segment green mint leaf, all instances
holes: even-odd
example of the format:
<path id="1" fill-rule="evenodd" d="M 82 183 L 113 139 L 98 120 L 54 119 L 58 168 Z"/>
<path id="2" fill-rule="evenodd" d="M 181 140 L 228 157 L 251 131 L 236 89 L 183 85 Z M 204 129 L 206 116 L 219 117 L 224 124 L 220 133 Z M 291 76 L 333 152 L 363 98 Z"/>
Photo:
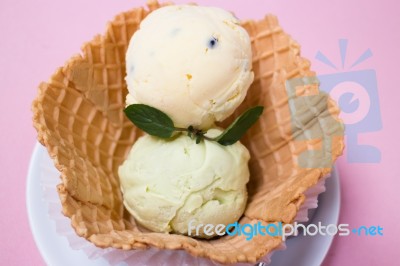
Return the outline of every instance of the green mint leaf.
<path id="1" fill-rule="evenodd" d="M 226 129 L 219 136 L 213 139 L 222 145 L 226 146 L 231 145 L 238 141 L 245 133 L 258 119 L 261 115 L 264 109 L 263 105 L 250 108 L 241 115 Z"/>
<path id="2" fill-rule="evenodd" d="M 175 129 L 173 122 L 170 117 L 163 112 L 157 109 L 147 105 L 143 104 L 132 104 L 125 108 L 124 111 L 126 115 L 136 126 L 150 135 L 156 136 L 162 138 L 167 138 L 171 137 Z"/>

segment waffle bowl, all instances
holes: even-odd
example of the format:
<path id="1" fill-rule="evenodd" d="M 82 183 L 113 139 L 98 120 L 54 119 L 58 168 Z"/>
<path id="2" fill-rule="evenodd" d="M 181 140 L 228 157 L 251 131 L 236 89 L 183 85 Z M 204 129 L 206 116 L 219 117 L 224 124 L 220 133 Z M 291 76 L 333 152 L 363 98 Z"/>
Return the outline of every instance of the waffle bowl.
<path id="1" fill-rule="evenodd" d="M 78 235 L 103 248 L 111 247 L 127 250 L 154 247 L 161 249 L 183 249 L 193 255 L 207 258 L 220 263 L 255 262 L 263 256 L 282 246 L 282 239 L 278 236 L 254 236 L 250 242 L 243 236 L 226 236 L 211 240 L 201 240 L 179 235 L 150 232 L 140 227 L 124 208 L 118 180 L 117 169 L 126 157 L 135 140 L 143 134 L 125 116 L 123 112 L 127 90 L 125 82 L 125 54 L 130 38 L 146 15 L 161 6 L 156 2 L 150 2 L 148 9 L 138 8 L 119 14 L 109 23 L 105 34 L 96 36 L 93 40 L 83 45 L 81 54 L 71 58 L 51 76 L 50 80 L 40 85 L 38 94 L 33 104 L 34 125 L 38 133 L 38 139 L 47 149 L 61 175 L 61 182 L 57 187 L 63 214 L 71 219 L 71 224 Z M 248 131 L 242 142 L 250 151 L 252 157 L 249 164 L 251 175 L 248 186 L 249 198 L 245 212 L 239 223 L 292 223 L 306 198 L 305 193 L 329 173 L 335 160 L 343 151 L 343 126 L 338 119 L 339 108 L 327 95 L 318 91 L 317 81 L 308 61 L 300 56 L 300 46 L 282 31 L 275 16 L 268 16 L 259 21 L 247 21 L 242 24 L 251 37 L 253 53 L 253 67 L 255 79 L 244 101 L 233 116 L 222 125 L 228 124 L 236 116 L 250 106 L 263 105 L 265 109 L 260 121 Z"/>

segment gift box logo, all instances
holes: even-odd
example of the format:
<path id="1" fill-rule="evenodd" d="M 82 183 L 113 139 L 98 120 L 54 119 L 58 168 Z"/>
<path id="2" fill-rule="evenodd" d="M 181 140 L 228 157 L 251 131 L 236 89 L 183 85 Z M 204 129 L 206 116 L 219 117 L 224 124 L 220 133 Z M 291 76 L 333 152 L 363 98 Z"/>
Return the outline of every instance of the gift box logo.
<path id="1" fill-rule="evenodd" d="M 353 67 L 357 66 L 372 56 L 372 51 L 368 49 L 358 57 L 358 59 L 347 67 L 346 59 L 348 40 L 344 39 L 339 39 L 339 45 L 342 71 L 330 60 L 322 52 L 318 51 L 316 55 L 316 59 L 335 70 L 335 73 L 330 74 L 318 75 L 317 78 L 305 78 L 288 80 L 286 86 L 290 100 L 296 92 L 296 86 L 318 84 L 321 91 L 328 93 L 338 104 L 341 110 L 340 116 L 345 124 L 346 144 L 346 156 L 349 163 L 379 163 L 381 160 L 381 152 L 377 147 L 367 144 L 360 144 L 358 138 L 360 134 L 370 132 L 375 132 L 382 129 L 381 113 L 380 110 L 377 84 L 376 73 L 373 69 L 358 70 L 354 71 Z M 290 108 L 292 116 L 296 110 L 295 108 Z M 332 140 L 324 140 L 328 146 Z M 300 97 L 318 97 L 317 96 L 297 96 Z M 302 165 L 301 161 L 298 162 Z"/>
<path id="2" fill-rule="evenodd" d="M 353 163 L 379 163 L 381 160 L 381 153 L 378 148 L 368 144 L 360 144 L 358 140 L 358 136 L 363 133 L 380 131 L 382 128 L 382 124 L 377 83 L 376 74 L 375 70 L 371 69 L 352 71 L 354 67 L 359 65 L 373 55 L 369 48 L 359 56 L 357 60 L 346 67 L 346 62 L 348 39 L 339 39 L 339 45 L 341 60 L 341 66 L 344 71 L 325 75 L 319 75 L 320 89 L 330 94 L 333 99 L 337 101 L 342 111 L 341 117 L 345 123 L 346 129 L 345 133 L 347 138 L 346 145 L 346 153 L 348 162 Z M 316 55 L 316 59 L 336 70 L 338 69 L 322 52 L 318 51 Z"/>

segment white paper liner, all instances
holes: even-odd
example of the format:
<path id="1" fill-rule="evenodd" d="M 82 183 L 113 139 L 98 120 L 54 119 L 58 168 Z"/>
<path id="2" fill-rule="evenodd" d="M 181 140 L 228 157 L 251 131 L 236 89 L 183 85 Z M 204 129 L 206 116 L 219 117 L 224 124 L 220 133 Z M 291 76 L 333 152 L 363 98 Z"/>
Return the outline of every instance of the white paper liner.
<path id="1" fill-rule="evenodd" d="M 222 265 L 208 259 L 199 257 L 194 257 L 183 250 L 162 250 L 154 248 L 143 250 L 131 250 L 127 251 L 111 248 L 102 249 L 97 247 L 92 243 L 81 237 L 77 236 L 70 223 L 70 219 L 64 216 L 61 212 L 61 205 L 56 188 L 60 182 L 59 173 L 47 153 L 43 153 L 44 155 L 41 160 L 40 171 L 40 182 L 43 192 L 43 200 L 48 203 L 48 216 L 56 223 L 56 232 L 66 238 L 71 248 L 75 250 L 82 250 L 87 255 L 89 259 L 95 259 L 102 257 L 109 262 L 110 265 L 117 265 L 125 262 L 129 265 L 183 265 L 187 266 L 202 265 L 208 266 L 215 265 Z M 325 181 L 327 177 L 324 177 L 314 186 L 308 189 L 305 193 L 306 199 L 300 208 L 295 219 L 298 222 L 307 222 L 312 217 L 313 209 L 318 208 L 318 195 L 325 191 Z M 263 257 L 257 262 L 263 262 L 265 266 L 271 262 L 271 257 L 275 251 L 287 249 L 285 243 L 282 243 L 277 249 Z M 255 264 L 243 263 L 237 263 L 236 266 L 248 266 Z"/>

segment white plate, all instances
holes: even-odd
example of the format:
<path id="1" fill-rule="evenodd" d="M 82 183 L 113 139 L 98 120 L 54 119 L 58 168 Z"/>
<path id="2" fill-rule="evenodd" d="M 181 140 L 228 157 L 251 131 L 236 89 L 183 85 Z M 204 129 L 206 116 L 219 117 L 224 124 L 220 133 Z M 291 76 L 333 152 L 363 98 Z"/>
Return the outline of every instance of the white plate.
<path id="1" fill-rule="evenodd" d="M 53 174 L 47 177 L 58 182 L 57 171 L 51 161 L 45 148 L 37 143 L 34 149 L 30 164 L 27 183 L 27 207 L 30 226 L 36 243 L 42 256 L 47 264 L 61 266 L 66 265 L 83 265 L 94 266 L 109 265 L 109 261 L 101 256 L 91 256 L 83 251 L 84 247 L 79 250 L 72 249 L 65 235 L 68 234 L 74 234 L 71 226 L 61 229 L 66 231 L 60 232 L 60 228 L 56 228 L 56 223 L 49 216 L 53 204 L 59 209 L 59 202 L 46 202 L 45 193 L 55 193 L 56 187 L 47 188 L 43 187 L 41 175 L 44 172 Z M 325 257 L 333 240 L 333 236 L 304 236 L 300 235 L 296 237 L 290 238 L 285 242 L 287 247 L 285 251 L 277 251 L 272 256 L 271 266 L 286 265 L 309 266 L 320 265 Z M 314 213 L 310 222 L 315 223 L 321 222 L 323 225 L 332 224 L 337 224 L 339 215 L 340 205 L 340 194 L 339 177 L 335 168 L 331 177 L 326 180 L 326 191 L 319 196 L 319 206 Z M 65 219 L 66 224 L 70 222 L 60 213 L 60 219 Z M 126 263 L 120 263 L 117 265 L 126 265 Z M 170 251 L 173 252 L 185 252 L 183 251 Z M 80 242 L 83 239 L 77 237 Z"/>

